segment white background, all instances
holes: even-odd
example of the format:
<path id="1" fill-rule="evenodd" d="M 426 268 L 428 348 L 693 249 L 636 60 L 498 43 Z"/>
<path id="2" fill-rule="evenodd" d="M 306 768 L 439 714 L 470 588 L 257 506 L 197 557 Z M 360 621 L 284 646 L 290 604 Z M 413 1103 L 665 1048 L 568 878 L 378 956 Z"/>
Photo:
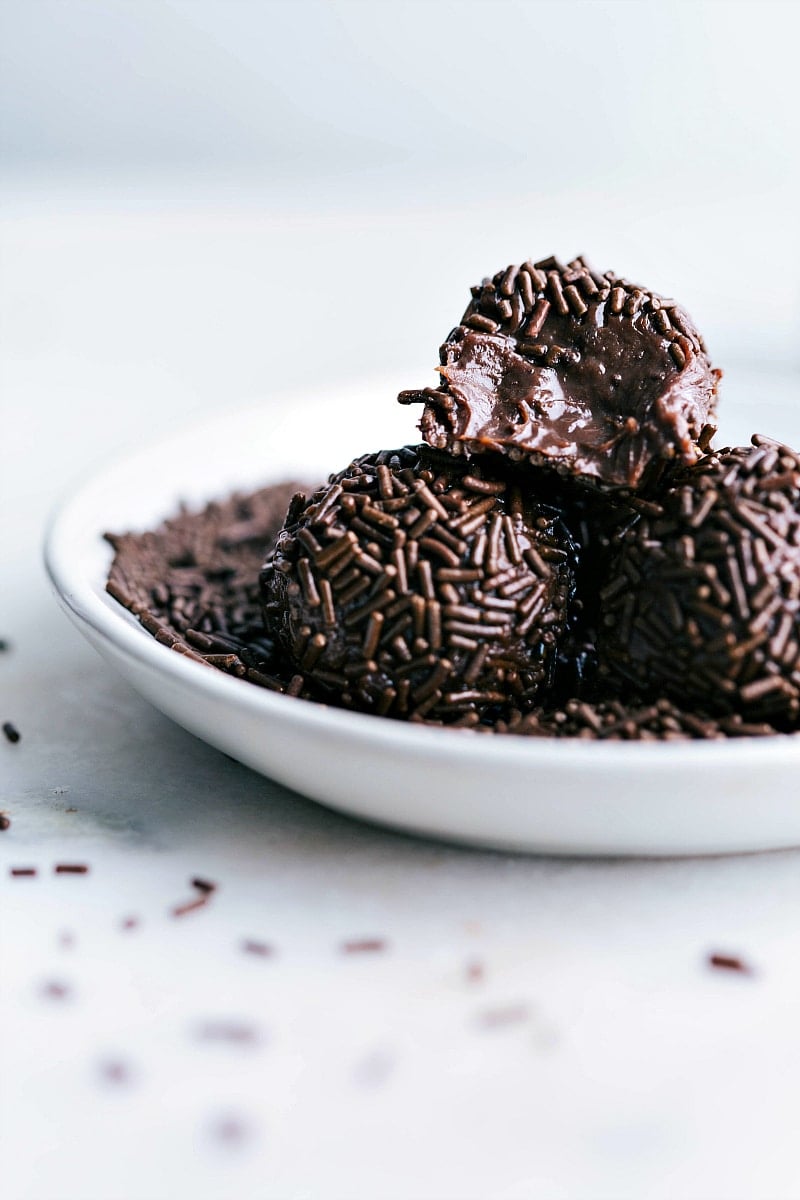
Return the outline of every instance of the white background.
<path id="1" fill-rule="evenodd" d="M 439 341 L 461 313 L 469 284 L 513 259 L 580 252 L 680 298 L 700 323 L 738 401 L 751 396 L 754 426 L 780 434 L 797 392 L 799 300 L 797 4 L 454 4 L 5 2 L 0 8 L 2 190 L 0 308 L 0 631 L 13 650 L 0 658 L 0 720 L 14 719 L 24 740 L 0 746 L 0 802 L 13 824 L 0 838 L 0 941 L 3 1193 L 15 1200 L 164 1200 L 182 1196 L 334 1200 L 800 1197 L 795 1145 L 800 985 L 800 877 L 796 853 L 676 863 L 554 862 L 448 849 L 357 826 L 261 780 L 175 728 L 113 678 L 55 609 L 38 562 L 44 519 L 60 492 L 114 452 L 225 405 L 374 373 L 429 383 Z M 166 914 L 198 871 L 222 885 L 209 909 L 177 922 Z M 254 1048 L 199 1042 L 202 1022 L 226 1018 L 250 1022 L 262 1038 Z M 704 957 L 713 948 L 745 954 L 758 973 L 750 979 L 710 973 Z M 337 952 L 344 938 L 386 936 L 386 953 L 352 960 Z M 275 942 L 275 960 L 247 959 L 237 948 L 246 935 Z M 128 1064 L 130 1084 L 113 1087 L 100 1072 L 109 1057 Z M 241 1143 L 222 1145 L 216 1131 L 228 1114 L 243 1123 Z M 52 877 L 59 860 L 90 861 L 89 877 Z M 519 1021 L 486 1029 L 486 1019 L 523 1006 Z M 6 868 L 31 862 L 39 879 L 11 880 Z M 52 979 L 72 988 L 62 1003 L 41 994 Z M 130 911 L 143 919 L 136 934 L 121 934 L 118 920 Z M 466 978 L 472 960 L 485 964 L 483 983 Z"/>

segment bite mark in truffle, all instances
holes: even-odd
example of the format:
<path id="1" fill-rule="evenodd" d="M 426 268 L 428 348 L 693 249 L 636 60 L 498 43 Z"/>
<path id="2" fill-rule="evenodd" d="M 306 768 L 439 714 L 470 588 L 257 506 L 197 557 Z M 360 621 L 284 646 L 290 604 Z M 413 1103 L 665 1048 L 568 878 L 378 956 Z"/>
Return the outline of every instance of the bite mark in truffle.
<path id="1" fill-rule="evenodd" d="M 712 368 L 701 336 L 684 310 L 677 304 L 608 272 L 600 276 L 579 257 L 565 266 L 552 258 L 505 269 L 472 290 L 472 301 L 440 350 L 441 387 L 402 392 L 400 402 L 425 404 L 420 429 L 429 445 L 456 454 L 503 453 L 516 460 L 544 463 L 609 487 L 637 487 L 651 464 L 660 460 L 696 461 L 704 433 L 713 422 L 717 387 L 721 372 Z"/>

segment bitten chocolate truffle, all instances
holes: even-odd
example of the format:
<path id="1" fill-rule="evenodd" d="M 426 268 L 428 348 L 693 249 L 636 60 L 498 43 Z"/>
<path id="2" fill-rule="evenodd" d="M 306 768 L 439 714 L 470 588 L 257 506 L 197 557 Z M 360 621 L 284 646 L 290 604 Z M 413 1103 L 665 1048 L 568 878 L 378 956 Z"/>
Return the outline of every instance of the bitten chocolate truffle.
<path id="1" fill-rule="evenodd" d="M 632 685 L 640 693 L 672 697 L 684 706 L 698 705 L 711 713 L 737 713 L 748 720 L 767 720 L 781 730 L 797 727 L 800 706 L 800 459 L 794 451 L 765 437 L 754 436 L 752 448 L 725 449 L 709 455 L 692 467 L 678 470 L 649 509 L 637 516 L 621 539 L 601 595 L 601 621 L 598 643 L 601 671 L 616 686 Z"/>
<path id="2" fill-rule="evenodd" d="M 460 322 L 440 348 L 440 387 L 401 392 L 400 403 L 424 403 L 420 429 L 428 445 L 457 454 L 503 453 L 514 459 L 549 465 L 564 473 L 583 476 L 602 486 L 637 488 L 651 463 L 668 459 L 690 464 L 699 458 L 713 431 L 716 394 L 721 372 L 712 368 L 702 337 L 685 311 L 675 302 L 608 272 L 599 275 L 579 257 L 565 266 L 553 257 L 510 267 L 472 289 L 472 299 Z"/>
<path id="3" fill-rule="evenodd" d="M 260 574 L 266 622 L 299 672 L 324 696 L 347 707 L 402 718 L 469 725 L 500 711 L 511 701 L 516 709 L 530 706 L 549 683 L 573 591 L 577 551 L 546 483 L 540 495 L 530 488 L 524 496 L 499 463 L 499 471 L 431 451 L 424 445 L 359 457 L 308 500 L 301 493 L 293 500 L 273 557 Z"/>

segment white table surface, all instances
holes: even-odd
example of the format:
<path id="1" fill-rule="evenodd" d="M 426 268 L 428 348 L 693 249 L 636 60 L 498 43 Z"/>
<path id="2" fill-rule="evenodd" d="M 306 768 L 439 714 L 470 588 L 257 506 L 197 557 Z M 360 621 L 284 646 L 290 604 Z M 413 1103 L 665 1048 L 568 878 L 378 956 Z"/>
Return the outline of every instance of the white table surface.
<path id="1" fill-rule="evenodd" d="M 0 739 L 0 804 L 13 823 L 0 837 L 0 1133 L 5 1200 L 479 1200 L 800 1197 L 797 1121 L 800 1059 L 800 856 L 797 852 L 689 861 L 550 861 L 430 845 L 349 821 L 258 777 L 172 725 L 110 673 L 55 607 L 38 557 L 45 515 L 63 489 L 110 453 L 200 413 L 296 383 L 417 364 L 408 383 L 424 382 L 440 332 L 439 297 L 422 298 L 407 266 L 435 245 L 435 227 L 397 233 L 392 222 L 238 213 L 52 213 L 43 204 L 9 214 L 4 223 L 0 633 L 12 646 L 0 659 L 0 720 L 14 720 L 23 738 L 15 747 Z M 727 389 L 733 423 L 753 403 L 766 433 L 774 404 L 794 394 L 795 380 L 733 371 Z M 368 302 L 361 326 L 349 318 L 356 291 L 375 284 L 381 254 L 390 263 L 394 287 L 390 322 Z M 209 905 L 178 920 L 169 915 L 197 873 L 220 884 Z M 755 969 L 750 977 L 708 969 L 709 951 L 741 954 Z M 383 952 L 342 955 L 343 941 L 385 938 Z M 242 938 L 263 939 L 276 950 L 268 960 L 241 952 Z M 91 864 L 87 876 L 53 875 L 53 865 L 65 861 Z M 321 313 L 309 325 L 303 299 L 311 280 Z M 11 878 L 9 868 L 31 864 L 37 878 Z"/>

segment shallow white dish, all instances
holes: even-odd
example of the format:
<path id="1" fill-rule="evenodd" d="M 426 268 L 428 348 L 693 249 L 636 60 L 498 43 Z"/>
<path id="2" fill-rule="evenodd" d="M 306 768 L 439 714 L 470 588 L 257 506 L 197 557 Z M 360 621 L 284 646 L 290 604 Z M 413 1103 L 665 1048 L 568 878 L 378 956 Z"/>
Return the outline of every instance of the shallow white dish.
<path id="1" fill-rule="evenodd" d="M 391 402 L 397 387 L 386 382 L 337 390 L 322 396 L 284 396 L 178 433 L 103 469 L 58 509 L 52 520 L 45 549 L 47 569 L 65 610 L 100 653 L 148 700 L 191 732 L 259 772 L 335 809 L 413 832 L 495 848 L 577 855 L 657 855 L 732 852 L 800 845 L 800 737 L 704 743 L 594 743 L 501 737 L 423 727 L 334 709 L 278 695 L 196 664 L 158 644 L 103 590 L 111 551 L 101 537 L 105 530 L 145 529 L 175 510 L 179 499 L 198 504 L 233 489 L 291 477 L 317 480 L 366 450 L 416 440 L 412 416 Z"/>

